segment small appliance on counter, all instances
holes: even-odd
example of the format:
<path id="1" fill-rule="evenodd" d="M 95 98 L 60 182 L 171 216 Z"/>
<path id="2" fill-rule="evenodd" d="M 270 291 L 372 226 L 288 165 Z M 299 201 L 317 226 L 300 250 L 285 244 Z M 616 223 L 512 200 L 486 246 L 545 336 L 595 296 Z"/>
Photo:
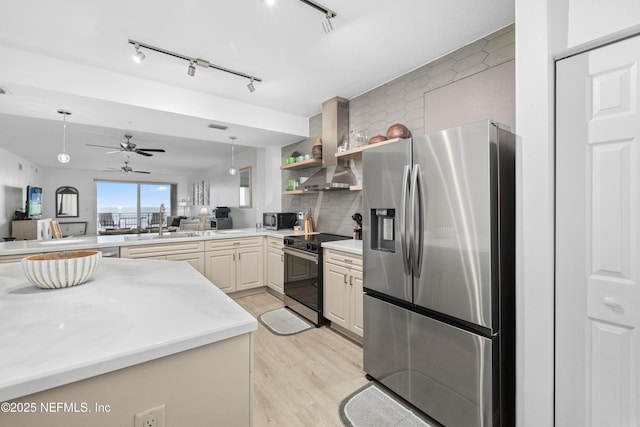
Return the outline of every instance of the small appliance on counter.
<path id="1" fill-rule="evenodd" d="M 352 215 L 352 219 L 356 222 L 356 226 L 353 231 L 353 239 L 356 240 L 362 240 L 362 222 L 363 218 L 361 214 L 359 213 L 354 213 L 356 214 Z"/>
<path id="2" fill-rule="evenodd" d="M 297 221 L 297 213 L 278 213 L 272 212 L 270 213 L 263 213 L 263 224 L 265 229 L 269 230 L 273 230 L 288 229 L 292 228 L 296 225 Z"/>
<path id="3" fill-rule="evenodd" d="M 212 230 L 233 229 L 233 221 L 230 216 L 229 218 L 230 208 L 226 207 L 220 207 L 220 206 L 213 209 L 213 217 L 210 222 Z"/>

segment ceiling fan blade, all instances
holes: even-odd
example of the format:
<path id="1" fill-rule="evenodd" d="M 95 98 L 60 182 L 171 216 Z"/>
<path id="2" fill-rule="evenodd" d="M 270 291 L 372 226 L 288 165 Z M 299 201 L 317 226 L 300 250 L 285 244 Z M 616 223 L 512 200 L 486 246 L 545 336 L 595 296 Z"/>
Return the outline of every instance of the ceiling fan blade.
<path id="1" fill-rule="evenodd" d="M 166 152 L 165 149 L 153 149 L 137 148 L 136 151 L 140 151 L 155 152 Z"/>
<path id="2" fill-rule="evenodd" d="M 133 152 L 140 155 L 150 157 L 154 155 L 152 154 L 137 150 L 133 151 Z"/>
<path id="3" fill-rule="evenodd" d="M 105 153 L 107 154 L 113 154 L 120 153 L 123 151 L 121 150 L 112 150 L 114 151 L 109 151 Z"/>
<path id="4" fill-rule="evenodd" d="M 88 146 L 100 147 L 104 148 L 117 149 L 117 147 L 101 145 L 91 144 L 84 144 Z"/>
<path id="5" fill-rule="evenodd" d="M 132 172 L 136 173 L 149 174 L 151 173 L 147 171 L 143 171 L 133 170 Z"/>

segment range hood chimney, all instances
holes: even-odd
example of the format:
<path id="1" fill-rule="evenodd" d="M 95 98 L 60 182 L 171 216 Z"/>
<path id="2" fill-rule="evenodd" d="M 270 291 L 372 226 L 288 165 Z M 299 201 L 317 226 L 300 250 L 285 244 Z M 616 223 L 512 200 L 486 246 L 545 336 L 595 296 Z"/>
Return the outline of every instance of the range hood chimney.
<path id="1" fill-rule="evenodd" d="M 349 160 L 338 160 L 334 155 L 337 151 L 337 147 L 344 140 L 348 138 L 349 130 L 349 100 L 339 97 L 335 97 L 324 102 L 322 108 L 322 146 L 323 156 L 322 169 L 314 174 L 305 182 L 304 187 L 305 191 L 316 190 L 326 190 L 347 189 L 351 186 L 356 184 L 356 178 L 349 166 Z"/>

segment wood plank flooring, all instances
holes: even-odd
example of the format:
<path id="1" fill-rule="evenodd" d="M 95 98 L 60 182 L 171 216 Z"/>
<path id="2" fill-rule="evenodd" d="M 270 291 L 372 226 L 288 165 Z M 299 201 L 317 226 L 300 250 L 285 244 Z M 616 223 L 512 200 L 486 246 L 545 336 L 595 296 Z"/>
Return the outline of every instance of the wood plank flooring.
<path id="1" fill-rule="evenodd" d="M 339 404 L 347 396 L 367 383 L 362 364 L 362 347 L 347 339 L 326 327 L 316 328 L 292 336 L 276 336 L 259 323 L 258 329 L 254 334 L 253 427 L 270 426 L 342 426 L 339 416 Z M 239 304 L 256 317 L 263 313 L 283 306 L 282 301 L 267 292 L 235 299 Z"/>

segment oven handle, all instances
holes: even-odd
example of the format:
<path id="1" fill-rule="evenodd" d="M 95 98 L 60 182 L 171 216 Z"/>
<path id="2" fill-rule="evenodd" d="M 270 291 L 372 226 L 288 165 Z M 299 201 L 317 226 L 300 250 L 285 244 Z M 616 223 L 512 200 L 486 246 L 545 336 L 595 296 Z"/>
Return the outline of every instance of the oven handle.
<path id="1" fill-rule="evenodd" d="M 285 247 L 282 248 L 283 253 L 289 255 L 305 259 L 306 260 L 312 261 L 316 263 L 317 265 L 318 261 L 318 256 L 319 255 L 308 252 L 297 249 L 296 249 Z"/>

